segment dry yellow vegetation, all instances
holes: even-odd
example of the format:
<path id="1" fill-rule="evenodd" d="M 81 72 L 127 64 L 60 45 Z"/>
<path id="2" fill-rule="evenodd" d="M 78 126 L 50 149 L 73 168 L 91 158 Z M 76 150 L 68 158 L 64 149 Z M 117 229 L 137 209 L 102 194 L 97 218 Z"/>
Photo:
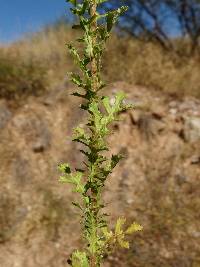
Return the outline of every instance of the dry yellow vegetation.
<path id="1" fill-rule="evenodd" d="M 130 38 L 120 38 L 114 35 L 109 42 L 107 51 L 104 58 L 103 65 L 105 80 L 110 81 L 125 81 L 135 85 L 141 85 L 153 90 L 159 90 L 180 97 L 186 95 L 190 95 L 200 97 L 200 59 L 198 56 L 188 57 L 181 57 L 165 51 L 154 43 L 146 43 Z M 60 25 L 49 27 L 31 36 L 28 36 L 17 42 L 0 48 L 0 96 L 12 97 L 15 96 L 25 96 L 28 94 L 37 94 L 42 91 L 49 90 L 59 81 L 67 77 L 67 71 L 73 70 L 74 66 L 65 45 L 75 38 L 74 34 L 68 25 L 60 24 Z M 186 49 L 184 45 L 182 49 Z"/>

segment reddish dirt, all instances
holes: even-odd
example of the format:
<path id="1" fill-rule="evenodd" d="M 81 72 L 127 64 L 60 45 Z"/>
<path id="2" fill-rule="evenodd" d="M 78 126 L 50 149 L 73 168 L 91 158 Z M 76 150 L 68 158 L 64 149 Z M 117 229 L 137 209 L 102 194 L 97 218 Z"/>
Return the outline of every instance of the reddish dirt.
<path id="1" fill-rule="evenodd" d="M 134 110 L 121 114 L 121 120 L 113 125 L 114 132 L 108 141 L 111 146 L 111 153 L 121 152 L 125 157 L 113 173 L 107 183 L 104 198 L 108 206 L 107 211 L 110 215 L 110 221 L 114 222 L 118 216 L 126 216 L 129 221 L 136 221 L 143 225 L 144 230 L 132 238 L 130 251 L 117 251 L 114 256 L 109 256 L 106 260 L 105 266 L 164 267 L 200 267 L 200 247 L 199 243 L 200 231 L 200 212 L 200 101 L 194 98 L 186 98 L 181 100 L 151 92 L 143 88 L 119 82 L 112 85 L 107 92 L 112 95 L 119 90 L 126 91 L 128 100 L 136 106 Z M 0 261 L 2 267 L 62 267 L 67 266 L 67 259 L 73 249 L 81 247 L 81 242 L 78 216 L 72 207 L 71 202 L 76 196 L 67 185 L 61 185 L 58 181 L 59 174 L 57 170 L 58 162 L 68 162 L 77 167 L 82 158 L 78 151 L 80 146 L 71 142 L 70 137 L 73 127 L 85 120 L 82 113 L 77 107 L 78 101 L 73 97 L 68 95 L 70 90 L 68 85 L 64 84 L 59 86 L 48 95 L 40 97 L 31 97 L 23 104 L 16 108 L 4 100 L 0 100 L 0 231 Z"/>

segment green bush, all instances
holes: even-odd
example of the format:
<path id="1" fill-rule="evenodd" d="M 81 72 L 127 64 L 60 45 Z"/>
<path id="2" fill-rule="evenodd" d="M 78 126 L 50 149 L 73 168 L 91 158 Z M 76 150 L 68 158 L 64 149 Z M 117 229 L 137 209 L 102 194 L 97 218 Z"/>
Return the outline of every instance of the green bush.
<path id="1" fill-rule="evenodd" d="M 39 95 L 46 90 L 47 86 L 47 82 L 45 78 L 46 73 L 46 69 L 36 62 L 32 60 L 27 61 L 23 61 L 23 59 L 19 57 L 14 57 L 4 54 L 0 55 L 0 98 L 15 99 L 23 98 L 29 95 L 34 95 L 38 96 Z"/>

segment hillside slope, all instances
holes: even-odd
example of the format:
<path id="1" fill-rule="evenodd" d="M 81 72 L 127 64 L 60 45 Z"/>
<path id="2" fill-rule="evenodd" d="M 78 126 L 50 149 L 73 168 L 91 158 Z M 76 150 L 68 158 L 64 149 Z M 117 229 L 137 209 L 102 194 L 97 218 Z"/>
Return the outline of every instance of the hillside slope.
<path id="1" fill-rule="evenodd" d="M 74 71 L 75 67 L 73 61 L 67 50 L 66 44 L 76 39 L 79 35 L 78 31 L 74 33 L 69 26 L 61 24 L 46 28 L 40 32 L 4 47 L 0 47 L 0 96 L 9 99 L 18 99 L 25 98 L 29 95 L 40 95 L 44 92 L 53 90 L 56 85 L 66 77 L 66 72 Z M 133 38 L 124 37 L 120 38 L 114 34 L 107 45 L 103 60 L 103 75 L 106 81 L 112 82 L 123 81 L 137 85 L 143 86 L 152 91 L 160 91 L 181 98 L 185 96 L 189 96 L 200 97 L 200 77 L 199 73 L 200 67 L 200 59 L 198 56 L 184 57 L 170 52 L 166 52 L 154 43 L 146 43 Z M 181 40 L 178 40 L 183 50 L 186 49 Z"/>
<path id="2" fill-rule="evenodd" d="M 125 90 L 129 101 L 135 105 L 135 110 L 120 114 L 122 121 L 118 122 L 113 126 L 115 130 L 109 141 L 113 152 L 122 152 L 126 157 L 115 170 L 107 184 L 104 197 L 109 206 L 108 210 L 111 214 L 111 221 L 125 214 L 128 220 L 135 220 L 144 226 L 144 231 L 134 236 L 130 251 L 119 251 L 113 256 L 107 258 L 106 266 L 149 267 L 200 267 L 200 246 L 199 242 L 200 232 L 200 198 L 200 101 L 191 97 L 186 97 L 179 101 L 166 95 L 150 91 L 142 87 L 133 86 L 123 82 L 119 82 L 111 85 L 107 92 L 111 95 L 118 90 Z M 74 248 L 81 245 L 78 222 L 79 218 L 72 208 L 70 203 L 75 197 L 68 186 L 59 184 L 58 180 L 57 163 L 69 161 L 75 168 L 82 159 L 78 151 L 79 146 L 71 142 L 70 137 L 72 128 L 84 119 L 80 110 L 76 110 L 77 100 L 68 94 L 72 91 L 71 85 L 64 81 L 42 96 L 29 96 L 24 103 L 17 107 L 5 99 L 0 99 L 0 255 L 1 267 L 66 267 L 66 260 Z"/>

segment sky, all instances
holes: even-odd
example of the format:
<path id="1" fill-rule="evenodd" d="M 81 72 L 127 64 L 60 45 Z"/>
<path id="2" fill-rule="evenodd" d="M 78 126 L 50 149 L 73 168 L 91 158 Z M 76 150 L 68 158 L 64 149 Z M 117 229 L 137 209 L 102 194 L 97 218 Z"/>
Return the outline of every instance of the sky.
<path id="1" fill-rule="evenodd" d="M 68 4 L 63 0 L 0 0 L 0 43 L 4 43 L 11 42 L 19 38 L 25 34 L 39 30 L 43 26 L 54 21 L 63 15 L 69 16 L 69 11 Z"/>
<path id="2" fill-rule="evenodd" d="M 55 21 L 64 15 L 68 18 L 70 16 L 69 7 L 65 0 L 0 0 L 0 43 L 8 43 L 16 40 L 23 36 L 24 34 L 34 32 L 40 30 L 42 26 L 44 26 Z M 178 32 L 178 27 L 172 16 L 170 16 L 172 21 L 167 23 L 168 27 L 169 34 L 172 36 L 177 36 Z"/>

